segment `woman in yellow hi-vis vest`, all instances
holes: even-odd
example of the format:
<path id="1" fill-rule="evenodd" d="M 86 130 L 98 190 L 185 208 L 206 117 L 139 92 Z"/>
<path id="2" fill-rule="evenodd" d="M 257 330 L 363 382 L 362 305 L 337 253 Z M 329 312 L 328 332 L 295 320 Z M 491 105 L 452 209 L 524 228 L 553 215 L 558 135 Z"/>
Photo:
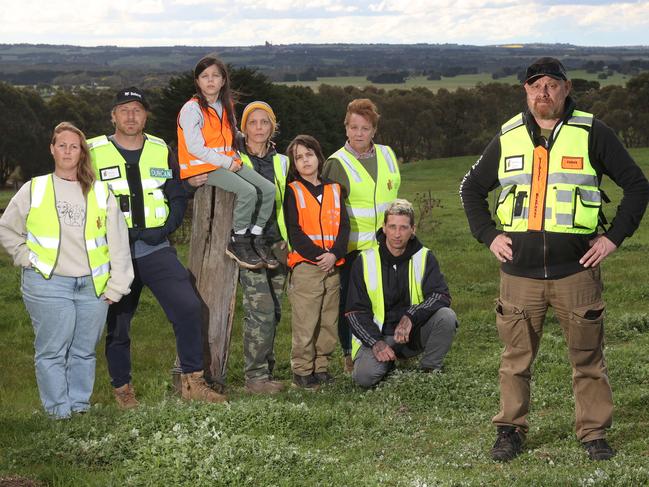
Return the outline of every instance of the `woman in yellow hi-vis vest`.
<path id="1" fill-rule="evenodd" d="M 395 153 L 389 146 L 374 143 L 373 139 L 376 132 L 380 116 L 374 103 L 368 99 L 356 99 L 349 103 L 344 122 L 347 139 L 345 145 L 329 157 L 323 169 L 323 176 L 331 181 L 339 183 L 346 193 L 345 203 L 350 222 L 350 233 L 345 263 L 341 270 L 341 301 L 338 334 L 345 358 L 345 370 L 350 373 L 353 367 L 351 356 L 351 334 L 346 321 L 343 316 L 351 268 L 360 251 L 377 245 L 376 232 L 381 228 L 385 210 L 397 197 L 400 181 L 400 174 Z"/>
<path id="2" fill-rule="evenodd" d="M 114 197 L 104 182 L 95 180 L 84 135 L 80 130 L 71 124 L 64 122 L 55 127 L 50 147 L 55 164 L 54 173 L 36 177 L 24 185 L 12 199 L 0 221 L 0 242 L 13 258 L 15 264 L 22 267 L 22 290 L 24 303 L 31 318 L 35 334 L 35 370 L 41 401 L 48 415 L 60 419 L 89 410 L 95 375 L 95 350 L 104 328 L 108 306 L 129 292 L 133 274 L 126 224 Z"/>

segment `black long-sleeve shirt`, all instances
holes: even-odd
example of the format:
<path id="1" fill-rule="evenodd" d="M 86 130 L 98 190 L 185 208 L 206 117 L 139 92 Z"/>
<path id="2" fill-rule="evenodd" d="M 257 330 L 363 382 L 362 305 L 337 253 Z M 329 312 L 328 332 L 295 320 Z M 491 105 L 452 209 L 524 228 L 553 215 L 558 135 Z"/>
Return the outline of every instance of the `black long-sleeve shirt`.
<path id="1" fill-rule="evenodd" d="M 162 189 L 169 208 L 167 219 L 163 226 L 154 228 L 146 228 L 144 216 L 144 201 L 139 162 L 143 149 L 131 150 L 126 149 L 117 144 L 111 137 L 110 139 L 126 162 L 126 176 L 132 196 L 130 200 L 130 209 L 134 228 L 129 228 L 129 238 L 133 246 L 135 241 L 140 240 L 151 246 L 155 246 L 165 242 L 168 236 L 182 224 L 187 205 L 187 193 L 181 182 L 179 166 L 173 151 L 168 147 L 168 165 L 172 172 L 173 177 L 166 180 Z"/>
<path id="2" fill-rule="evenodd" d="M 623 196 L 614 219 L 605 234 L 615 245 L 620 246 L 624 239 L 632 235 L 639 225 L 644 214 L 649 198 L 649 184 L 642 171 L 631 157 L 613 131 L 600 120 L 594 119 L 589 136 L 589 159 L 600 182 L 604 173 L 623 189 Z M 590 248 L 589 241 L 594 236 L 541 231 L 531 232 L 511 232 L 507 235 L 512 239 L 513 261 L 502 264 L 502 270 L 509 274 L 526 277 L 555 279 L 568 276 L 584 269 L 579 260 Z M 489 247 L 496 236 L 502 233 L 491 216 L 487 199 L 488 193 L 499 187 L 498 170 L 501 153 L 500 138 L 498 134 L 489 144 L 479 159 L 465 176 L 460 187 L 462 201 L 472 234 L 479 241 Z M 536 147 L 541 144 L 540 130 L 529 110 L 524 115 L 524 122 Z M 570 117 L 575 108 L 574 102 L 568 97 L 563 121 Z"/>
<path id="3" fill-rule="evenodd" d="M 350 229 L 350 225 L 349 220 L 344 202 L 344 195 L 341 193 L 341 200 L 340 223 L 337 237 L 331 249 L 327 250 L 315 244 L 302 230 L 299 224 L 299 217 L 297 207 L 297 203 L 292 189 L 287 184 L 284 202 L 284 213 L 287 229 L 288 236 L 291 247 L 303 257 L 313 262 L 317 262 L 316 258 L 326 252 L 332 252 L 338 260 L 346 255 Z M 317 199 L 322 196 L 325 185 L 334 184 L 327 180 L 323 179 L 321 184 L 316 186 L 302 178 L 298 176 L 297 180 L 301 182 L 313 196 Z"/>
<path id="4" fill-rule="evenodd" d="M 346 303 L 346 318 L 355 336 L 367 347 L 371 347 L 387 335 L 393 335 L 396 326 L 404 315 L 410 318 L 413 325 L 410 340 L 416 339 L 420 327 L 425 324 L 432 315 L 441 308 L 450 307 L 451 298 L 447 284 L 432 250 L 428 252 L 422 281 L 423 301 L 417 305 L 411 305 L 409 285 L 409 262 L 411 257 L 422 248 L 422 244 L 416 237 L 409 241 L 405 251 L 401 256 L 395 256 L 390 253 L 385 244 L 385 236 L 380 230 L 377 236 L 381 261 L 382 283 L 384 299 L 384 323 L 381 331 L 375 324 L 371 301 L 367 292 L 364 279 L 362 257 L 357 258 L 352 267 Z"/>

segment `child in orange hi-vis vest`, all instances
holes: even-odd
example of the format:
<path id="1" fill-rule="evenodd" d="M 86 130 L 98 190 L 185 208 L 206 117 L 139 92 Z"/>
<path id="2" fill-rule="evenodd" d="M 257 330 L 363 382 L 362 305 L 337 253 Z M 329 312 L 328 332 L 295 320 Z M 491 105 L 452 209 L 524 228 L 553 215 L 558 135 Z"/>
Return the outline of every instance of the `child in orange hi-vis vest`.
<path id="1" fill-rule="evenodd" d="M 236 200 L 233 215 L 233 227 L 226 253 L 242 267 L 250 269 L 265 267 L 273 269 L 279 266 L 264 237 L 263 230 L 273 211 L 275 200 L 275 185 L 259 174 L 252 168 L 242 164 L 242 160 L 236 150 L 236 122 L 233 99 L 228 71 L 224 63 L 216 57 L 206 56 L 198 62 L 194 70 L 195 95 L 184 104 L 178 116 L 177 124 L 178 140 L 178 155 L 181 177 L 195 187 L 208 184 L 236 194 Z M 271 108 L 263 102 L 257 102 L 256 107 L 267 111 L 274 122 L 274 115 Z M 244 111 L 243 122 L 248 114 Z"/>
<path id="2" fill-rule="evenodd" d="M 321 174 L 324 158 L 318 140 L 308 135 L 299 135 L 288 145 L 287 154 L 290 160 L 289 179 L 285 195 L 284 208 L 287 229 L 291 250 L 288 257 L 288 264 L 291 269 L 288 293 L 292 308 L 292 340 L 291 363 L 293 374 L 293 386 L 306 389 L 316 389 L 322 384 L 333 382 L 333 377 L 328 370 L 331 357 L 337 342 L 337 331 L 340 290 L 339 266 L 343 264 L 349 236 L 349 222 L 340 185 L 323 179 Z"/>

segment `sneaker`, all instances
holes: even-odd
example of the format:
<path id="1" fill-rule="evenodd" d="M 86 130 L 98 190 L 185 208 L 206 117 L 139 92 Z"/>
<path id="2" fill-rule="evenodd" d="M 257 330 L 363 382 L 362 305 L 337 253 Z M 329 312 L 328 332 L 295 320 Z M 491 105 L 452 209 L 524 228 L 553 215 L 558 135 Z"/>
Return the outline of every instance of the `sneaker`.
<path id="1" fill-rule="evenodd" d="M 284 384 L 278 381 L 267 379 L 251 381 L 246 381 L 244 388 L 246 392 L 254 394 L 275 394 L 281 392 L 284 388 Z"/>
<path id="2" fill-rule="evenodd" d="M 251 236 L 247 234 L 243 235 L 235 234 L 233 233 L 227 247 L 226 252 L 227 255 L 238 263 L 240 267 L 251 269 L 258 269 L 263 267 L 264 263 L 254 250 L 252 246 Z"/>
<path id="3" fill-rule="evenodd" d="M 331 384 L 335 382 L 335 378 L 329 372 L 325 371 L 326 372 L 318 372 L 313 374 L 313 376 L 320 385 Z"/>
<path id="4" fill-rule="evenodd" d="M 354 363 L 351 354 L 349 354 L 344 356 L 344 360 L 343 367 L 345 373 L 351 374 L 353 371 L 354 367 Z"/>
<path id="5" fill-rule="evenodd" d="M 293 378 L 292 387 L 315 391 L 319 388 L 320 384 L 314 376 L 313 374 L 306 376 L 301 376 L 293 373 Z"/>
<path id="6" fill-rule="evenodd" d="M 497 431 L 498 435 L 495 443 L 491 450 L 491 458 L 496 461 L 507 462 L 512 460 L 521 453 L 524 440 L 524 435 L 519 429 L 514 426 L 498 426 Z"/>
<path id="7" fill-rule="evenodd" d="M 139 406 L 139 402 L 136 398 L 134 389 L 132 385 L 129 383 L 118 388 L 114 388 L 113 391 L 118 407 L 123 410 L 133 409 Z"/>
<path id="8" fill-rule="evenodd" d="M 181 397 L 187 401 L 193 400 L 211 403 L 222 403 L 227 401 L 227 397 L 223 394 L 218 393 L 209 386 L 206 381 L 202 370 L 194 372 L 181 374 L 182 390 Z"/>
<path id="9" fill-rule="evenodd" d="M 252 244 L 253 248 L 264 264 L 268 269 L 276 269 L 279 265 L 279 261 L 275 257 L 264 236 L 260 235 L 256 235 L 252 237 Z"/>
<path id="10" fill-rule="evenodd" d="M 587 451 L 588 455 L 591 460 L 608 460 L 613 457 L 616 453 L 609 445 L 605 439 L 601 437 L 601 439 L 592 440 L 592 441 L 583 442 L 582 445 Z"/>

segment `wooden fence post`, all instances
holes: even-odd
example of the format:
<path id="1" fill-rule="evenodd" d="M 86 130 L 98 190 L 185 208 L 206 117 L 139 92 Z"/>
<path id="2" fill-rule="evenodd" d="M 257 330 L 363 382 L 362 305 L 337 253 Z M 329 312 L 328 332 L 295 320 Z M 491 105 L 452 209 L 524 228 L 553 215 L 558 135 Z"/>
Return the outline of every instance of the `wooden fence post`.
<path id="1" fill-rule="evenodd" d="M 234 194 L 215 187 L 204 185 L 196 191 L 193 202 L 193 215 L 188 264 L 188 268 L 195 280 L 195 284 L 204 305 L 203 316 L 204 365 L 206 380 L 221 391 L 225 385 L 227 364 L 236 297 L 239 268 L 237 264 L 225 254 L 232 226 L 232 214 L 235 198 Z"/>

